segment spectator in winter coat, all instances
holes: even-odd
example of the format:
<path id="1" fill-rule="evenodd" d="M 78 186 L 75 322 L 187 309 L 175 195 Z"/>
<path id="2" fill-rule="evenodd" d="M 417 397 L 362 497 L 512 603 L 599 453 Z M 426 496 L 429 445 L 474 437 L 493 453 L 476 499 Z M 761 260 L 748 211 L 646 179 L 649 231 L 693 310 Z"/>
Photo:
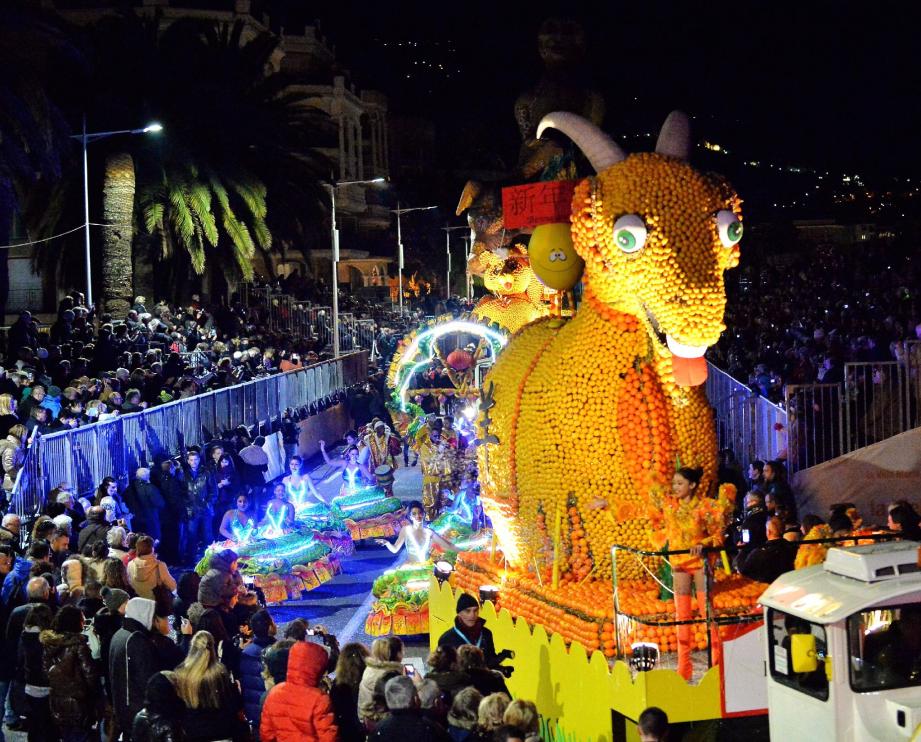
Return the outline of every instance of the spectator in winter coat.
<path id="1" fill-rule="evenodd" d="M 28 432 L 24 425 L 18 424 L 12 426 L 6 438 L 0 441 L 0 469 L 3 473 L 2 488 L 8 492 L 12 490 L 15 483 L 17 474 L 22 467 L 25 459 L 25 444 Z"/>
<path id="2" fill-rule="evenodd" d="M 440 645 L 429 656 L 427 662 L 430 670 L 426 675 L 426 679 L 430 679 L 436 682 L 441 690 L 446 693 L 451 699 L 462 689 L 471 685 L 471 679 L 467 674 L 462 672 L 458 669 L 456 648 L 449 645 Z"/>
<path id="3" fill-rule="evenodd" d="M 93 628 L 100 642 L 100 659 L 103 670 L 103 687 L 111 703 L 111 696 L 108 671 L 111 642 L 114 636 L 122 626 L 127 603 L 131 597 L 124 591 L 116 588 L 102 587 L 102 598 L 105 606 L 94 617 Z"/>
<path id="4" fill-rule="evenodd" d="M 389 680 L 385 687 L 385 696 L 390 715 L 382 721 L 375 731 L 368 739 L 372 742 L 388 742 L 392 740 L 413 740 L 413 742 L 450 742 L 450 738 L 445 731 L 433 722 L 422 716 L 419 710 L 419 699 L 413 681 L 404 675 Z"/>
<path id="5" fill-rule="evenodd" d="M 123 494 L 123 498 L 127 507 L 134 515 L 132 527 L 135 532 L 146 534 L 159 541 L 161 535 L 160 511 L 165 508 L 166 503 L 159 489 L 150 482 L 151 472 L 149 468 L 141 467 L 136 470 L 136 478 Z"/>
<path id="6" fill-rule="evenodd" d="M 29 579 L 25 592 L 29 602 L 12 609 L 6 623 L 6 631 L 3 637 L 2 649 L 4 657 L 11 658 L 16 657 L 24 624 L 30 610 L 37 605 L 48 605 L 51 597 L 51 586 L 42 576 Z M 0 662 L 0 714 L 4 714 L 4 708 L 9 712 L 5 720 L 8 724 L 16 721 L 16 717 L 12 713 L 11 706 L 7 701 L 7 697 L 10 692 L 16 666 L 14 662 Z M 30 562 L 22 558 L 20 561 L 30 566 Z"/>
<path id="7" fill-rule="evenodd" d="M 329 698 L 318 686 L 325 673 L 328 656 L 325 650 L 319 645 L 307 642 L 297 642 L 290 651 L 286 681 L 272 688 L 268 694 L 262 710 L 260 725 L 260 738 L 262 742 L 299 742 L 303 740 L 314 740 L 318 742 L 336 742 L 339 738 L 332 705 Z"/>
<path id="8" fill-rule="evenodd" d="M 115 634 L 110 644 L 108 665 L 110 686 L 113 690 L 113 703 L 116 717 L 120 730 L 132 729 L 133 720 L 142 707 L 147 684 L 151 676 L 158 671 L 156 648 L 150 636 L 155 612 L 155 601 L 142 598 L 133 598 L 127 602 L 123 624 Z"/>
<path id="9" fill-rule="evenodd" d="M 382 716 L 374 701 L 374 693 L 378 680 L 386 674 L 393 672 L 403 674 L 402 658 L 403 654 L 403 644 L 399 637 L 394 636 L 375 640 L 372 645 L 371 654 L 366 660 L 366 668 L 363 674 L 359 688 L 358 701 L 358 716 L 366 726 L 379 721 Z"/>
<path id="10" fill-rule="evenodd" d="M 267 610 L 263 609 L 256 612 L 249 620 L 249 626 L 253 634 L 253 640 L 242 651 L 239 664 L 239 676 L 246 718 L 251 722 L 254 728 L 258 730 L 262 697 L 266 690 L 262 670 L 262 654 L 265 649 L 275 643 L 277 629 L 276 624 Z"/>
<path id="11" fill-rule="evenodd" d="M 184 540 L 184 535 L 188 517 L 187 501 L 180 481 L 176 475 L 176 463 L 168 459 L 161 462 L 156 472 L 155 483 L 163 498 L 165 506 L 160 513 L 160 521 L 162 536 L 160 551 L 169 563 L 179 563 L 181 555 L 180 547 Z"/>
<path id="12" fill-rule="evenodd" d="M 231 550 L 226 549 L 212 557 L 210 567 L 201 580 L 198 591 L 198 601 L 206 608 L 214 608 L 218 610 L 230 636 L 236 635 L 239 631 L 239 626 L 232 612 L 235 599 L 243 592 L 242 578 L 237 568 L 238 555 Z"/>
<path id="13" fill-rule="evenodd" d="M 134 720 L 131 737 L 132 742 L 178 742 L 183 739 L 181 723 L 185 708 L 175 689 L 172 672 L 158 672 L 151 677 L 146 688 L 144 708 L 138 713 Z"/>
<path id="14" fill-rule="evenodd" d="M 359 688 L 369 652 L 361 643 L 348 643 L 341 650 L 335 669 L 335 680 L 330 692 L 330 696 L 341 738 L 359 741 L 365 738 L 365 730 L 358 716 L 358 698 Z"/>
<path id="15" fill-rule="evenodd" d="M 153 538 L 147 534 L 138 538 L 136 545 L 137 556 L 128 563 L 128 577 L 139 597 L 152 598 L 154 589 L 157 585 L 163 585 L 171 592 L 175 590 L 177 586 L 165 563 L 159 560 L 154 552 Z"/>
<path id="16" fill-rule="evenodd" d="M 24 711 L 29 731 L 30 738 L 53 740 L 57 734 L 52 718 L 49 704 L 50 684 L 43 662 L 43 647 L 39 638 L 41 632 L 52 628 L 53 614 L 50 608 L 44 604 L 38 604 L 30 607 L 26 617 L 19 643 L 16 670 L 17 675 L 25 684 L 25 702 Z"/>
<path id="17" fill-rule="evenodd" d="M 100 506 L 92 506 L 87 512 L 87 522 L 80 532 L 77 551 L 81 553 L 86 545 L 91 545 L 98 541 L 106 541 L 108 533 L 111 527 L 106 518 L 106 510 Z"/>
<path id="18" fill-rule="evenodd" d="M 477 731 L 478 709 L 483 697 L 473 686 L 460 690 L 454 698 L 452 705 L 447 717 L 448 725 L 447 731 L 453 742 L 472 742 L 477 739 Z"/>
<path id="19" fill-rule="evenodd" d="M 173 627 L 175 631 L 179 631 L 182 624 L 182 618 L 188 618 L 188 611 L 190 606 L 198 600 L 198 591 L 201 579 L 199 575 L 193 571 L 188 571 L 179 576 L 177 590 L 177 595 L 173 602 Z"/>
<path id="20" fill-rule="evenodd" d="M 174 679 L 177 692 L 185 706 L 182 727 L 187 742 L 203 742 L 217 739 L 244 742 L 250 739 L 249 728 L 243 716 L 242 699 L 226 668 L 218 660 L 214 640 L 207 631 L 199 631 L 192 638 L 187 657 L 175 672 Z"/>
<path id="21" fill-rule="evenodd" d="M 458 649 L 458 668 L 471 678 L 471 684 L 485 696 L 499 692 L 508 694 L 508 690 L 503 677 L 498 671 L 487 669 L 483 652 L 478 646 L 466 644 Z"/>
<path id="22" fill-rule="evenodd" d="M 88 739 L 92 727 L 99 717 L 99 702 L 101 698 L 98 671 L 93 661 L 86 637 L 82 634 L 84 621 L 80 610 L 73 606 L 64 606 L 57 613 L 51 630 L 42 631 L 39 638 L 43 648 L 43 663 L 50 687 L 50 711 L 59 731 L 64 740 Z"/>
<path id="23" fill-rule="evenodd" d="M 14 561 L 11 571 L 5 576 L 0 593 L 0 599 L 8 612 L 26 602 L 25 588 L 30 576 L 30 572 L 33 562 L 47 557 L 49 550 L 47 544 L 33 544 L 30 548 L 28 558 L 18 558 Z"/>

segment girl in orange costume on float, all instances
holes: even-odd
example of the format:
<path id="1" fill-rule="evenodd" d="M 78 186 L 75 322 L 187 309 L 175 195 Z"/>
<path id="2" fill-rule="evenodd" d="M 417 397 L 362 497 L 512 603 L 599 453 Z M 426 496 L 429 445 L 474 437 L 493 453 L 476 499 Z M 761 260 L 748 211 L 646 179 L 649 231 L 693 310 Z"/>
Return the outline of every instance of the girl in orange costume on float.
<path id="1" fill-rule="evenodd" d="M 721 485 L 717 500 L 698 492 L 704 469 L 683 467 L 673 475 L 671 496 L 662 497 L 652 493 L 653 505 L 649 513 L 652 531 L 650 540 L 659 549 L 667 544 L 670 551 L 689 549 L 691 553 L 670 556 L 677 621 L 688 621 L 692 620 L 691 599 L 692 583 L 696 593 L 698 610 L 702 616 L 706 616 L 706 590 L 704 565 L 701 556 L 704 547 L 721 546 L 725 527 L 734 507 L 735 489 L 732 485 Z M 678 642 L 678 673 L 688 681 L 692 677 L 691 649 L 692 625 L 684 622 L 676 627 Z M 710 634 L 713 664 L 719 664 L 721 660 L 721 648 L 718 625 L 712 624 Z"/>

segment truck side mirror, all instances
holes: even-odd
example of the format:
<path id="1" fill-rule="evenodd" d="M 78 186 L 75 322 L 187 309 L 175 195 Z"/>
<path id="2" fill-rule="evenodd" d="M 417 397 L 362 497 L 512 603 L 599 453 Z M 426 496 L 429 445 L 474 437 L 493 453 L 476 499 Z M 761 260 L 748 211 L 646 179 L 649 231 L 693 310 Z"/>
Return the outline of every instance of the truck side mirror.
<path id="1" fill-rule="evenodd" d="M 792 668 L 795 673 L 810 673 L 815 671 L 818 666 L 818 661 L 816 655 L 816 643 L 815 636 L 811 634 L 794 634 L 790 636 L 791 641 L 790 650 L 792 662 Z"/>

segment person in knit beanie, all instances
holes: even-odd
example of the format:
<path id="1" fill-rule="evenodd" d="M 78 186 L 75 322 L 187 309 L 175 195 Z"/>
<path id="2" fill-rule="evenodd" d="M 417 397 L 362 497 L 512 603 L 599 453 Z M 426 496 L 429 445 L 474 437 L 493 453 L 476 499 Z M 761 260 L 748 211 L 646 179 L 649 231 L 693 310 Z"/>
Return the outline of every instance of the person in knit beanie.
<path id="1" fill-rule="evenodd" d="M 498 669 L 502 661 L 513 656 L 511 652 L 504 650 L 500 653 L 496 652 L 492 633 L 485 625 L 485 620 L 479 617 L 480 604 L 476 598 L 466 593 L 462 593 L 458 599 L 456 607 L 456 616 L 454 626 L 442 634 L 438 642 L 438 646 L 451 646 L 457 648 L 466 645 L 472 645 L 480 648 L 483 652 L 487 666 L 491 669 Z"/>

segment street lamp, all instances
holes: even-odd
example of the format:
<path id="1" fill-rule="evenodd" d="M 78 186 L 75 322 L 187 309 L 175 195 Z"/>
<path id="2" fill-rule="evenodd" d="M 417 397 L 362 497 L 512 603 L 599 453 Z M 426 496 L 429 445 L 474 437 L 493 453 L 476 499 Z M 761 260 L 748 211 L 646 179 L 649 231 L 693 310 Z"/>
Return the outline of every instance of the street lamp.
<path id="1" fill-rule="evenodd" d="M 465 225 L 461 226 L 447 226 L 442 228 L 446 233 L 447 272 L 446 279 L 446 299 L 450 299 L 451 295 L 451 265 L 452 259 L 450 247 L 450 232 L 456 230 L 469 230 L 468 226 Z"/>
<path id="2" fill-rule="evenodd" d="M 433 206 L 401 208 L 398 201 L 397 209 L 391 210 L 392 213 L 396 214 L 398 231 L 397 235 L 398 245 L 398 275 L 399 309 L 401 319 L 403 315 L 403 290 L 402 273 L 404 265 L 404 251 L 401 236 L 401 214 L 417 211 L 431 210 L 439 207 Z"/>
<path id="3" fill-rule="evenodd" d="M 91 248 L 90 233 L 88 177 L 88 162 L 87 145 L 91 142 L 117 135 L 125 134 L 132 135 L 158 133 L 163 130 L 163 126 L 155 121 L 142 128 L 117 130 L 91 133 L 86 132 L 86 116 L 83 117 L 82 133 L 78 135 L 72 135 L 72 139 L 79 139 L 82 143 L 83 166 L 85 250 L 86 288 L 86 296 L 87 308 L 91 308 L 93 304 L 91 269 Z"/>
<path id="4" fill-rule="evenodd" d="M 339 235 L 336 226 L 336 201 L 335 194 L 338 187 L 346 185 L 382 184 L 386 180 L 383 176 L 371 179 L 367 180 L 339 181 L 334 183 L 324 182 L 323 184 L 329 193 L 331 205 L 331 239 L 332 285 L 332 303 L 333 355 L 337 358 L 340 354 L 338 294 Z"/>

